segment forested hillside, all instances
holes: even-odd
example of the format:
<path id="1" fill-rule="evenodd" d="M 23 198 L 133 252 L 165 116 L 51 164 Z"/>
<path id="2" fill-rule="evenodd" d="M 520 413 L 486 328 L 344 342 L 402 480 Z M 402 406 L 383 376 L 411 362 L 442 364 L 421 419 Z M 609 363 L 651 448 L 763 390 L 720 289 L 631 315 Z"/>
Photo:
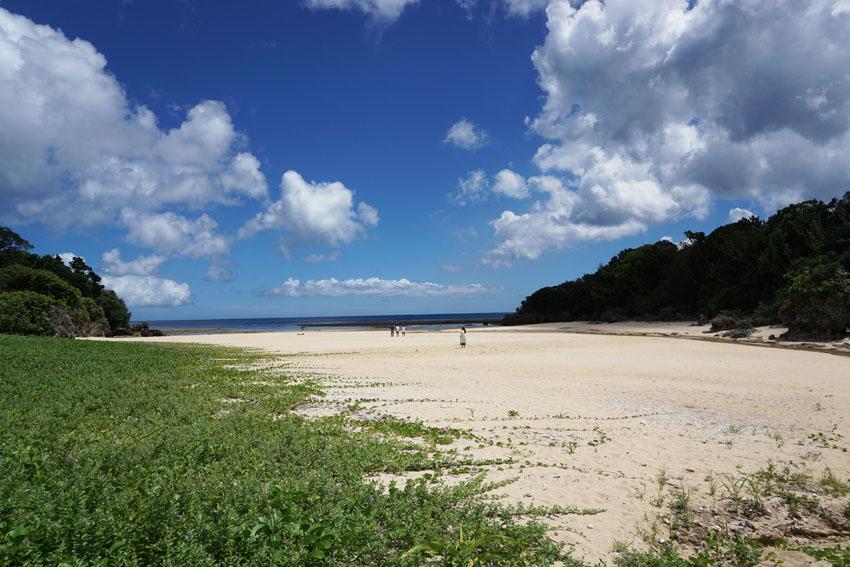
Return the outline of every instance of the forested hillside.
<path id="1" fill-rule="evenodd" d="M 32 245 L 10 229 L 0 226 L 0 333 L 28 334 L 71 337 L 77 336 L 108 335 L 124 332 L 129 326 L 130 313 L 125 304 L 112 290 L 107 290 L 100 283 L 101 279 L 80 257 L 74 257 L 69 267 L 57 256 L 31 254 Z"/>
<path id="2" fill-rule="evenodd" d="M 725 311 L 766 323 L 781 322 L 796 332 L 844 333 L 850 323 L 850 194 L 849 190 L 842 198 L 826 203 L 814 200 L 788 206 L 764 221 L 752 216 L 720 227 L 707 235 L 701 232 L 686 232 L 687 240 L 679 244 L 662 241 L 622 251 L 594 273 L 554 286 L 539 289 L 525 299 L 515 313 L 507 316 L 504 325 L 579 320 L 616 321 L 630 319 L 657 320 L 681 320 L 712 317 Z"/>

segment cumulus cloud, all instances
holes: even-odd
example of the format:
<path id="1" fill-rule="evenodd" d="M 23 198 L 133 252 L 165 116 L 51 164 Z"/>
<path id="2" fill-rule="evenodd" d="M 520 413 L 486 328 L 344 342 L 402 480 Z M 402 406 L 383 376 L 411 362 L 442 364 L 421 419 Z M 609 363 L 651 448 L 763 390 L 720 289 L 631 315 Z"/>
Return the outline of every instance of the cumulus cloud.
<path id="1" fill-rule="evenodd" d="M 157 274 L 161 266 L 168 258 L 160 255 L 140 256 L 129 262 L 125 262 L 121 260 L 120 252 L 116 247 L 100 255 L 103 262 L 102 269 L 106 274 L 117 277 L 129 275 L 138 276 L 149 276 Z"/>
<path id="2" fill-rule="evenodd" d="M 331 297 L 354 296 L 370 296 L 386 298 L 437 296 L 468 296 L 494 292 L 499 290 L 492 288 L 488 288 L 480 284 L 445 285 L 428 282 L 412 282 L 404 278 L 397 280 L 388 280 L 377 278 L 338 280 L 334 278 L 321 280 L 310 280 L 303 282 L 297 279 L 289 278 L 280 286 L 269 291 L 269 295 L 276 295 L 292 297 Z"/>
<path id="3" fill-rule="evenodd" d="M 486 145 L 489 141 L 489 135 L 478 126 L 464 118 L 462 118 L 450 127 L 442 143 L 449 143 L 463 149 L 472 150 L 480 148 Z"/>
<path id="4" fill-rule="evenodd" d="M 379 21 L 391 23 L 398 19 L 403 11 L 408 5 L 417 3 L 419 0 L 305 0 L 305 5 L 313 9 L 327 9 L 354 10 L 362 12 Z"/>
<path id="5" fill-rule="evenodd" d="M 450 201 L 460 206 L 464 206 L 471 203 L 484 199 L 489 188 L 489 184 L 486 178 L 485 172 L 481 169 L 468 172 L 465 177 L 458 179 L 457 190 L 449 196 Z"/>
<path id="6" fill-rule="evenodd" d="M 728 216 L 728 220 L 733 223 L 739 220 L 756 216 L 753 212 L 743 208 L 735 207 L 730 210 Z"/>
<path id="7" fill-rule="evenodd" d="M 151 276 L 127 275 L 123 276 L 106 276 L 102 277 L 102 283 L 106 288 L 111 289 L 130 307 L 177 307 L 190 301 L 191 297 L 190 288 L 187 283 L 179 283 L 169 279 L 159 278 Z"/>
<path id="8" fill-rule="evenodd" d="M 355 210 L 354 203 L 354 192 L 339 182 L 321 183 L 305 181 L 301 175 L 294 171 L 287 171 L 283 176 L 281 182 L 281 199 L 270 204 L 267 209 L 248 221 L 239 231 L 239 238 L 247 238 L 262 230 L 286 231 L 302 241 L 327 244 L 333 247 L 348 243 L 365 234 L 366 230 L 365 226 L 374 226 L 379 222 L 378 213 L 373 207 L 361 202 Z"/>
<path id="9" fill-rule="evenodd" d="M 186 283 L 179 283 L 156 275 L 167 257 L 159 255 L 141 256 L 129 262 L 122 261 L 120 252 L 116 247 L 101 255 L 103 275 L 101 283 L 108 289 L 113 290 L 130 307 L 176 307 L 184 304 L 191 300 L 190 286 Z"/>
<path id="10" fill-rule="evenodd" d="M 150 213 L 175 205 L 199 208 L 211 203 L 233 205 L 243 198 L 265 198 L 267 187 L 256 157 L 240 150 L 245 138 L 237 132 L 223 103 L 206 100 L 189 109 L 185 119 L 178 127 L 166 131 L 157 126 L 157 117 L 145 106 L 132 106 L 118 80 L 108 72 L 106 58 L 90 43 L 82 39 L 69 40 L 61 32 L 0 8 L 0 207 L 0 218 L 16 223 L 41 222 L 55 227 L 111 225 L 123 208 Z"/>
<path id="11" fill-rule="evenodd" d="M 522 176 L 508 169 L 504 169 L 496 174 L 492 189 L 496 193 L 517 199 L 523 199 L 529 197 L 529 191 L 525 181 Z"/>
<path id="12" fill-rule="evenodd" d="M 229 255 L 229 241 L 215 231 L 219 225 L 205 213 L 194 220 L 169 212 L 158 214 L 142 214 L 128 208 L 121 211 L 121 221 L 129 231 L 127 239 L 131 242 L 166 253 L 172 252 L 194 258 L 206 256 L 221 257 Z"/>
<path id="13" fill-rule="evenodd" d="M 539 148 L 533 160 L 548 177 L 559 177 L 570 185 L 552 190 L 524 211 L 506 211 L 492 223 L 499 243 L 485 259 L 491 263 L 536 257 L 548 249 L 557 249 L 587 240 L 609 240 L 644 230 L 648 226 L 690 216 L 703 219 L 715 199 L 745 199 L 771 210 L 805 198 L 831 198 L 850 187 L 850 95 L 850 46 L 845 37 L 850 25 L 850 12 L 834 0 L 760 2 L 756 0 L 688 2 L 679 0 L 593 0 L 580 2 L 550 0 L 546 8 L 548 35 L 532 56 L 546 103 L 529 127 L 549 140 Z M 506 0 L 517 14 L 539 7 L 539 2 Z"/>

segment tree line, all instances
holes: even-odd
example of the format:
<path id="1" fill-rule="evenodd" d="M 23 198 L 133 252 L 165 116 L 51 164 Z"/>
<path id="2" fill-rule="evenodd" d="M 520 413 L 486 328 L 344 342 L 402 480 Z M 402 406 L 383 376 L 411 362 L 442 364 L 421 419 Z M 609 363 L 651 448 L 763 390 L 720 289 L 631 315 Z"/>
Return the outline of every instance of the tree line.
<path id="1" fill-rule="evenodd" d="M 101 278 L 79 257 L 74 257 L 68 266 L 58 255 L 39 255 L 29 252 L 34 246 L 9 228 L 0 226 L 0 333 L 27 334 L 66 337 L 125 334 L 129 332 L 131 314 L 122 299 L 101 284 Z"/>
<path id="2" fill-rule="evenodd" d="M 828 203 L 810 200 L 783 208 L 765 221 L 753 216 L 720 227 L 708 234 L 688 231 L 684 242 L 677 244 L 665 240 L 620 252 L 595 272 L 558 285 L 542 288 L 527 297 L 516 310 L 502 321 L 506 325 L 579 320 L 617 321 L 633 319 L 650 320 L 707 320 L 720 314 L 761 324 L 781 323 L 788 326 L 790 334 L 842 335 L 850 325 L 850 195 L 850 191 Z"/>

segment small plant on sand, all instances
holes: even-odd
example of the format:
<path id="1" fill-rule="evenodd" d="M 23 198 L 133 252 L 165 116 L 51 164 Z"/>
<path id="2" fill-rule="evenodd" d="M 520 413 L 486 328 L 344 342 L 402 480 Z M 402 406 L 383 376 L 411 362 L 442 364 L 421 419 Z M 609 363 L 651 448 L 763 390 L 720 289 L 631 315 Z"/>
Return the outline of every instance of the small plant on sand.
<path id="1" fill-rule="evenodd" d="M 691 489 L 683 487 L 674 492 L 674 496 L 673 509 L 679 513 L 683 521 L 686 525 L 690 523 L 690 510 L 689 505 L 691 493 Z"/>
<path id="2" fill-rule="evenodd" d="M 705 478 L 705 481 L 709 483 L 709 493 L 711 496 L 715 496 L 717 491 L 717 481 L 710 472 Z"/>
<path id="3" fill-rule="evenodd" d="M 508 411 L 508 415 L 510 418 L 514 418 L 519 416 L 519 412 L 516 410 L 511 409 L 511 410 Z"/>
<path id="4" fill-rule="evenodd" d="M 650 541 L 650 548 L 645 551 L 632 550 L 621 552 L 614 558 L 614 564 L 618 567 L 710 567 L 726 565 L 734 565 L 740 567 L 751 567 L 758 564 L 762 559 L 762 550 L 760 544 L 741 537 L 733 537 L 717 534 L 712 534 L 697 547 L 693 549 L 693 553 L 688 557 L 681 556 L 679 551 L 668 542 L 662 540 Z"/>
<path id="5" fill-rule="evenodd" d="M 847 483 L 843 482 L 834 475 L 829 467 L 826 467 L 819 481 L 820 486 L 829 494 L 836 497 L 840 497 L 850 493 L 850 488 Z"/>
<path id="6" fill-rule="evenodd" d="M 773 431 L 768 433 L 768 436 L 776 442 L 777 448 L 782 448 L 784 445 L 784 440 L 782 435 L 778 432 Z"/>
<path id="7" fill-rule="evenodd" d="M 593 431 L 597 433 L 597 438 L 590 441 L 589 440 L 587 444 L 592 447 L 596 450 L 599 445 L 603 444 L 612 439 L 598 426 L 594 426 Z"/>
<path id="8" fill-rule="evenodd" d="M 662 465 L 657 475 L 656 476 L 656 480 L 659 490 L 662 490 L 666 485 L 669 479 L 667 475 L 666 466 Z"/>
<path id="9" fill-rule="evenodd" d="M 762 497 L 764 490 L 762 485 L 757 476 L 747 476 L 745 480 L 747 493 L 749 494 L 756 509 L 760 511 L 764 509 Z"/>
<path id="10" fill-rule="evenodd" d="M 741 501 L 741 493 L 746 479 L 745 477 L 736 479 L 735 477 L 729 474 L 722 474 L 721 483 L 726 491 L 727 495 L 737 506 Z"/>

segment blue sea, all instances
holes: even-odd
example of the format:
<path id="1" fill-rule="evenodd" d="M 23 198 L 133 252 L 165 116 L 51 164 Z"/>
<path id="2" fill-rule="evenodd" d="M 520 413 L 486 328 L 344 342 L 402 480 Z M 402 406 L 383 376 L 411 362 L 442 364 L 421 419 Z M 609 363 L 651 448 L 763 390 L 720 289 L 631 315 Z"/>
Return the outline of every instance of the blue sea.
<path id="1" fill-rule="evenodd" d="M 207 333 L 313 330 L 322 328 L 341 329 L 353 329 L 373 326 L 388 327 L 405 321 L 408 329 L 435 329 L 453 327 L 459 325 L 440 323 L 447 321 L 478 321 L 487 320 L 489 325 L 498 325 L 500 321 L 507 313 L 503 312 L 490 313 L 413 314 L 321 317 L 259 318 L 205 319 L 181 320 L 148 320 L 150 329 L 158 329 L 177 334 L 181 331 L 197 333 L 200 329 Z M 484 323 L 463 323 L 467 326 L 479 326 Z"/>

